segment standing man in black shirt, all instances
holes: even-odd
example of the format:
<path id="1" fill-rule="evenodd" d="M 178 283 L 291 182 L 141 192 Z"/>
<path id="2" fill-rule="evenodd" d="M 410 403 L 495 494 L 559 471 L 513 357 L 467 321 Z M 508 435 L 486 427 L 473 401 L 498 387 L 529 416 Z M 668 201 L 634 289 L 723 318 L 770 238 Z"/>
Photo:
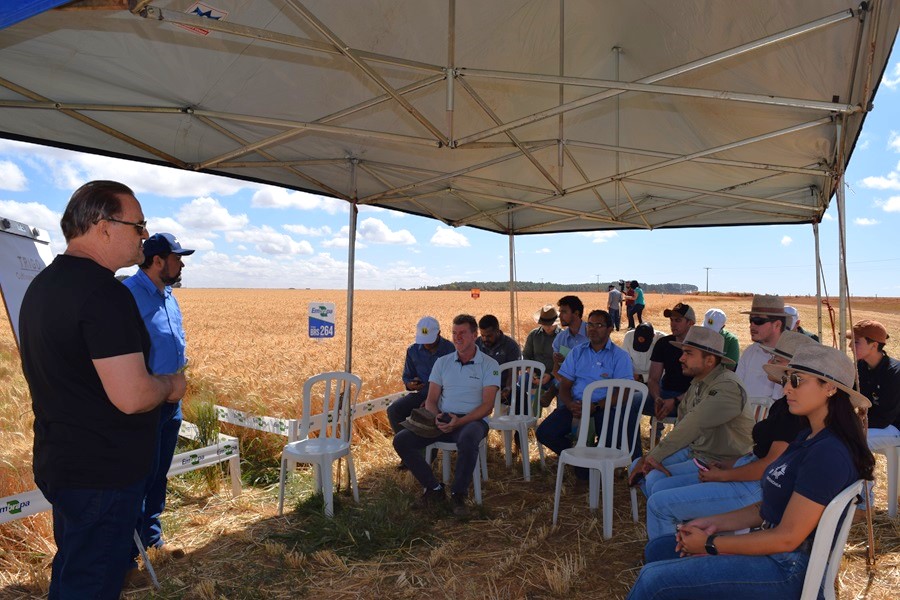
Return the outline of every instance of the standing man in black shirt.
<path id="1" fill-rule="evenodd" d="M 667 417 L 675 417 L 677 413 L 677 406 L 690 386 L 693 377 L 683 375 L 681 362 L 682 350 L 671 342 L 682 343 L 691 327 L 695 324 L 696 318 L 692 307 L 683 303 L 678 303 L 671 309 L 665 309 L 663 315 L 670 319 L 670 326 L 672 334 L 659 339 L 653 348 L 647 382 L 649 398 L 645 405 L 644 414 L 655 416 L 660 421 Z M 659 422 L 657 431 L 650 434 L 659 437 L 663 426 Z"/>
<path id="2" fill-rule="evenodd" d="M 130 560 L 130 550 L 148 476 L 153 465 L 159 406 L 166 401 L 177 401 L 185 394 L 186 382 L 183 374 L 151 375 L 146 367 L 151 343 L 132 295 L 115 277 L 116 270 L 143 262 L 142 241 L 147 238 L 146 224 L 140 205 L 128 187 L 112 181 L 93 181 L 75 191 L 60 222 L 68 248 L 35 278 L 25 294 L 19 320 L 23 371 L 30 389 L 34 414 L 34 480 L 53 507 L 54 536 L 58 549 L 53 561 L 49 599 L 78 598 L 118 599 Z"/>

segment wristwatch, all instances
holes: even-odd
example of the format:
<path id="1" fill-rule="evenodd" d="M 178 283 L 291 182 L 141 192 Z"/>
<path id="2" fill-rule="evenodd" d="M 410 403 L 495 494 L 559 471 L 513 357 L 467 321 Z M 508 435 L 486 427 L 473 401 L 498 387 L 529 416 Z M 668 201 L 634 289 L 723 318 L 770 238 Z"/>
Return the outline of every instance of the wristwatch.
<path id="1" fill-rule="evenodd" d="M 715 544 L 715 540 L 718 534 L 711 534 L 707 539 L 705 545 L 705 549 L 708 555 L 718 555 L 719 552 Z"/>

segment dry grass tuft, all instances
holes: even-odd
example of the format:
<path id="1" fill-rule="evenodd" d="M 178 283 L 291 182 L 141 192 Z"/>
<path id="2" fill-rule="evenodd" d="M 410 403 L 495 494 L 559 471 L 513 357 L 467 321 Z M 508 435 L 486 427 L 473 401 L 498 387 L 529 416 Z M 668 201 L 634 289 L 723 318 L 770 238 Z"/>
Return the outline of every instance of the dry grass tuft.
<path id="1" fill-rule="evenodd" d="M 558 596 L 562 596 L 568 593 L 578 578 L 580 573 L 585 569 L 586 563 L 583 556 L 567 554 L 556 558 L 552 565 L 544 564 L 544 571 L 547 585 L 551 591 Z"/>

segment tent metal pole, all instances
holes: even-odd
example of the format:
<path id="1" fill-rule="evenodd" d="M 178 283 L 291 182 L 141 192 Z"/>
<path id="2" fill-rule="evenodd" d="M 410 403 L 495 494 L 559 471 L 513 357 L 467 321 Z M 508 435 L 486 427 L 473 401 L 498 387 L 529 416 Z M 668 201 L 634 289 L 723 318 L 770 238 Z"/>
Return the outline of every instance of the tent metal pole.
<path id="1" fill-rule="evenodd" d="M 357 169 L 358 159 L 350 159 L 351 185 L 353 200 L 350 204 L 348 251 L 348 272 L 347 295 L 345 366 L 345 372 L 352 373 L 352 329 L 354 302 L 355 268 L 356 233 L 358 216 L 358 206 L 356 200 Z"/>
<path id="2" fill-rule="evenodd" d="M 842 351 L 846 351 L 846 340 L 844 333 L 847 329 L 847 287 L 846 264 L 846 224 L 844 182 L 844 175 L 842 171 L 837 181 L 837 201 L 839 236 L 839 269 L 838 273 L 839 283 L 839 328 L 838 332 L 839 346 Z M 840 124 L 837 129 L 840 133 Z"/>
<path id="3" fill-rule="evenodd" d="M 518 343 L 517 308 L 516 285 L 515 260 L 515 237 L 513 229 L 510 227 L 508 236 L 509 240 L 509 270 L 510 284 L 509 288 L 510 294 L 510 322 L 509 335 Z"/>
<path id="4" fill-rule="evenodd" d="M 817 309 L 817 333 L 820 340 L 824 339 L 822 325 L 823 318 L 822 309 L 822 301 L 821 284 L 822 278 L 821 267 L 820 246 L 819 227 L 817 221 L 812 224 L 814 234 L 815 256 L 816 289 Z"/>

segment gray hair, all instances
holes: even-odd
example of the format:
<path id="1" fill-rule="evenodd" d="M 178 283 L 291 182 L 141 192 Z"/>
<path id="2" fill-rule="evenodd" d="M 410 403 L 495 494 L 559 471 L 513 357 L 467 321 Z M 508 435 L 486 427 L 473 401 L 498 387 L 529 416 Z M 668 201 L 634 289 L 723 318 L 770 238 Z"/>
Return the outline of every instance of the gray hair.
<path id="1" fill-rule="evenodd" d="M 95 224 L 103 219 L 120 215 L 122 209 L 119 195 L 126 195 L 134 196 L 134 192 L 127 186 L 117 182 L 105 180 L 87 182 L 74 192 L 66 207 L 60 222 L 61 228 L 66 242 L 85 234 Z"/>

